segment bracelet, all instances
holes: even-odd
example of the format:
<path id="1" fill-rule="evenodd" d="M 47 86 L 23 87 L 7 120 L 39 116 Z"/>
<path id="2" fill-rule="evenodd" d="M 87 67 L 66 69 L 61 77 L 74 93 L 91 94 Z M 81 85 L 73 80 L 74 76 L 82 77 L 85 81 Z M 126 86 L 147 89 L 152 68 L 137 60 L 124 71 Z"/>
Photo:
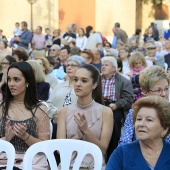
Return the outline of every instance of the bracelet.
<path id="1" fill-rule="evenodd" d="M 30 135 L 30 133 L 27 138 L 28 139 L 26 139 L 22 141 L 27 141 L 29 139 Z"/>

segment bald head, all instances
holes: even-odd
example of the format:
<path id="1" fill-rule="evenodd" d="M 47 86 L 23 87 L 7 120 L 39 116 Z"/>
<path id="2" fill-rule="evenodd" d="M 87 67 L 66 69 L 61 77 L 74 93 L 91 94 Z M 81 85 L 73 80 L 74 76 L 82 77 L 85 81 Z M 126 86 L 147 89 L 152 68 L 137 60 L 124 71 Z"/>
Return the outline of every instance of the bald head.
<path id="1" fill-rule="evenodd" d="M 72 33 L 73 29 L 72 30 L 72 25 L 71 24 L 67 26 L 67 31 L 68 33 Z"/>
<path id="2" fill-rule="evenodd" d="M 101 51 L 97 48 L 95 48 L 90 51 L 93 53 L 94 57 L 94 62 L 100 62 L 101 56 Z"/>
<path id="3" fill-rule="evenodd" d="M 61 47 L 59 45 L 56 44 L 52 45 L 50 49 L 50 54 L 48 55 L 54 58 L 58 58 L 59 57 L 59 53 L 61 49 Z"/>

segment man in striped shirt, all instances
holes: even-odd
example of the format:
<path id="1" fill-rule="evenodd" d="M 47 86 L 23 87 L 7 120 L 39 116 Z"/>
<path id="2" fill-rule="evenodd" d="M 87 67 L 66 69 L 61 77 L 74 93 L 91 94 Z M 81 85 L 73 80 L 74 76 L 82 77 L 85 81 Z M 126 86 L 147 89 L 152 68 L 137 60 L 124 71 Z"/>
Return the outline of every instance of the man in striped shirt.
<path id="1" fill-rule="evenodd" d="M 126 114 L 128 113 L 129 109 L 131 109 L 133 101 L 133 90 L 131 81 L 127 79 L 121 75 L 117 72 L 118 68 L 117 64 L 117 60 L 113 57 L 107 57 L 109 56 L 101 58 L 102 64 L 101 70 L 102 74 L 102 87 L 103 95 L 105 102 L 105 104 L 113 110 L 114 118 L 114 129 L 117 125 L 118 136 L 120 137 L 122 124 L 122 120 L 125 119 Z M 113 142 L 114 142 L 114 138 L 113 133 L 112 138 L 110 144 Z M 114 148 L 110 149 L 113 151 Z"/>

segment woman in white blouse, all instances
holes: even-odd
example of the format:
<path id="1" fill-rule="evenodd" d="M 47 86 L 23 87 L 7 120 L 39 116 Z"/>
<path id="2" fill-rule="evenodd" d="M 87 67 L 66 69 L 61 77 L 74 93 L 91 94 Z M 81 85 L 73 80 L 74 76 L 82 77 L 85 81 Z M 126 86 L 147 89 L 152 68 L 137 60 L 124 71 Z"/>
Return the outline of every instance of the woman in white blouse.
<path id="1" fill-rule="evenodd" d="M 76 46 L 79 47 L 81 51 L 85 49 L 87 42 L 87 37 L 85 36 L 85 32 L 83 28 L 79 28 L 78 33 L 78 37 L 76 39 Z"/>

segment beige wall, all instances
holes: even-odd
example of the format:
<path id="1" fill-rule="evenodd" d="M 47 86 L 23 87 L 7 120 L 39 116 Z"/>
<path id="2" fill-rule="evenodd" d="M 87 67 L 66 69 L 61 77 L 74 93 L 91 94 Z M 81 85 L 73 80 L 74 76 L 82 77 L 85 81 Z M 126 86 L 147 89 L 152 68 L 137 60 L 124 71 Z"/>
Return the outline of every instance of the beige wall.
<path id="1" fill-rule="evenodd" d="M 113 27 L 115 22 L 119 22 L 121 24 L 121 28 L 125 30 L 130 37 L 133 33 L 134 34 L 136 23 L 136 0 L 130 0 L 130 4 L 127 4 L 127 0 L 96 0 L 96 31 L 100 31 L 104 34 L 102 35 L 110 36 L 114 33 L 112 33 L 112 29 Z"/>
<path id="2" fill-rule="evenodd" d="M 142 36 L 144 33 L 145 29 L 149 26 L 151 22 L 153 22 L 157 23 L 158 28 L 160 35 L 160 37 L 163 36 L 164 29 L 165 30 L 169 28 L 168 24 L 170 23 L 170 20 L 155 20 L 155 10 L 153 8 L 151 3 L 147 4 L 142 4 L 138 3 L 137 6 L 137 10 L 136 8 L 137 13 L 136 24 L 137 22 L 136 27 L 143 29 L 142 30 Z M 168 0 L 165 0 L 163 4 L 167 6 L 170 12 L 170 4 Z"/>
<path id="3" fill-rule="evenodd" d="M 127 4 L 127 1 L 123 0 L 92 0 L 91 3 L 88 1 L 87 6 L 85 7 L 84 1 L 75 3 L 81 0 L 70 0 L 76 4 L 76 8 L 80 8 L 77 12 L 71 12 L 67 11 L 66 16 L 68 17 L 63 19 L 67 21 L 69 16 L 74 19 L 75 24 L 77 22 L 79 26 L 85 27 L 88 23 L 94 25 L 94 30 L 102 32 L 106 36 L 112 38 L 112 28 L 115 22 L 120 22 L 122 29 L 126 30 L 130 37 L 135 31 L 136 27 L 142 28 L 142 34 L 147 27 L 151 24 L 149 23 L 155 21 L 154 16 L 154 10 L 152 10 L 152 4 L 148 4 L 136 5 L 136 0 L 130 0 L 130 4 Z M 29 30 L 31 25 L 30 18 L 31 15 L 30 10 L 30 4 L 25 0 L 1 0 L 0 7 L 0 15 L 1 17 L 0 28 L 4 30 L 4 34 L 8 36 L 12 36 L 12 31 L 14 27 L 15 22 L 20 22 L 24 20 L 28 22 Z M 59 12 L 61 15 L 61 6 L 64 10 L 64 4 L 62 5 L 60 4 L 64 2 L 68 4 L 67 0 L 36 0 L 36 2 L 33 6 L 33 27 L 35 28 L 39 25 L 43 25 L 43 28 L 49 27 L 53 30 L 54 28 L 58 28 L 62 26 L 63 30 L 66 25 L 62 25 L 62 19 L 59 15 Z M 165 29 L 168 21 L 157 22 L 159 26 Z M 165 0 L 164 2 L 168 7 L 170 12 L 170 7 L 169 0 Z M 91 18 L 87 17 L 86 12 L 90 13 Z M 86 8 L 82 12 L 82 17 L 81 14 L 81 8 Z"/>
<path id="4" fill-rule="evenodd" d="M 130 3 L 128 5 L 127 0 L 94 0 L 95 2 L 93 3 L 94 13 L 91 13 L 93 20 L 95 20 L 94 26 L 94 30 L 102 32 L 106 36 L 112 38 L 112 28 L 115 22 L 120 22 L 122 29 L 126 30 L 130 37 L 135 31 L 136 27 L 142 28 L 142 34 L 145 28 L 147 28 L 150 23 L 154 21 L 154 11 L 152 11 L 152 4 L 148 4 L 138 5 L 136 10 L 136 0 L 130 0 Z M 31 16 L 30 11 L 30 4 L 25 0 L 1 0 L 0 5 L 0 12 L 1 16 L 0 20 L 1 22 L 0 29 L 4 29 L 4 34 L 8 37 L 13 36 L 12 31 L 14 28 L 15 22 L 20 22 L 24 20 L 28 22 L 29 30 L 31 25 L 30 16 Z M 36 2 L 33 6 L 33 27 L 35 28 L 39 25 L 43 26 L 43 28 L 50 27 L 52 30 L 59 27 L 61 24 L 61 18 L 59 18 L 60 7 L 64 9 L 63 5 L 59 7 L 59 2 L 64 0 L 36 0 Z M 163 22 L 157 21 L 158 25 L 162 31 L 168 26 L 168 20 Z M 84 28 L 86 24 L 87 26 L 88 21 L 93 25 L 88 18 L 86 21 L 83 17 L 80 21 Z M 170 7 L 169 0 L 163 1 L 168 7 L 170 12 Z M 84 1 L 81 6 L 84 6 Z M 83 15 L 85 13 L 82 11 Z"/>
<path id="5" fill-rule="evenodd" d="M 4 0 L 6 1 L 1 1 L 0 4 L 1 22 L 0 26 L 2 30 L 3 29 L 5 35 L 9 36 L 13 35 L 12 32 L 15 26 L 15 22 L 20 22 L 24 20 L 28 21 L 28 24 L 30 24 L 30 20 L 28 20 L 28 15 L 30 10 L 30 6 L 27 2 L 26 0 Z M 18 8 L 19 7 L 21 8 Z"/>
<path id="6" fill-rule="evenodd" d="M 37 0 L 35 4 L 33 6 L 33 28 L 35 28 L 39 25 L 43 26 L 44 29 L 48 27 L 52 29 L 58 29 L 59 25 L 58 25 L 59 23 L 58 0 Z"/>
<path id="7" fill-rule="evenodd" d="M 27 21 L 29 30 L 31 27 L 31 7 L 27 0 L 6 0 L 0 2 L 1 23 L 0 28 L 4 30 L 4 35 L 6 35 L 8 37 L 12 36 L 13 34 L 12 32 L 15 26 L 15 22 Z M 37 28 L 35 27 L 39 25 L 43 26 L 43 28 L 50 27 L 51 29 L 56 28 L 58 28 L 58 1 L 56 0 L 36 0 L 36 2 L 37 3 L 33 4 L 33 28 Z"/>
<path id="8" fill-rule="evenodd" d="M 80 28 L 80 27 L 83 28 L 88 27 L 86 26 L 90 25 L 94 27 L 95 27 L 95 7 L 96 3 L 95 2 L 96 0 L 59 0 L 59 9 L 60 13 L 59 18 L 59 27 L 63 33 L 64 32 L 65 32 L 68 25 L 71 24 L 77 24 L 77 27 Z"/>
<path id="9" fill-rule="evenodd" d="M 142 19 L 142 26 L 141 24 L 142 28 L 141 26 L 142 31 L 142 35 L 147 27 L 148 29 L 148 27 L 152 21 L 153 23 L 155 19 L 154 18 L 154 10 L 152 10 L 152 4 L 143 4 L 142 11 L 142 16 L 140 16 Z"/>

